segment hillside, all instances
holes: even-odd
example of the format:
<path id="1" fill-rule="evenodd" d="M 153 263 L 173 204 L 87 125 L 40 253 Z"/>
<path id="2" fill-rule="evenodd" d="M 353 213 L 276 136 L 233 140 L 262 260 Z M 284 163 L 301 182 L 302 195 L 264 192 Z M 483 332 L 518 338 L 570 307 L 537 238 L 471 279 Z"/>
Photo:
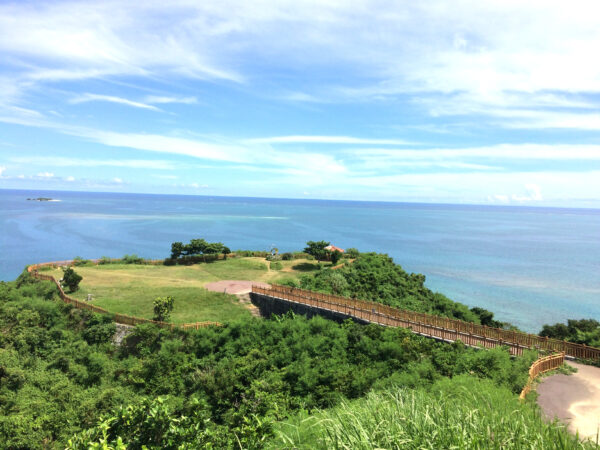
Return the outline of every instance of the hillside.
<path id="1" fill-rule="evenodd" d="M 224 326 L 191 331 L 170 331 L 150 325 L 138 326 L 119 348 L 112 345 L 111 337 L 115 325 L 105 318 L 76 309 L 57 300 L 52 284 L 33 280 L 24 274 L 16 282 L 0 284 L 0 322 L 2 344 L 0 352 L 0 441 L 10 448 L 88 448 L 92 442 L 118 448 L 121 441 L 130 448 L 175 448 L 181 445 L 220 448 L 259 448 L 277 444 L 278 430 L 296 416 L 334 407 L 347 408 L 346 399 L 361 399 L 367 392 L 404 388 L 428 391 L 445 379 L 460 375 L 489 380 L 487 386 L 497 386 L 514 399 L 527 377 L 527 369 L 536 354 L 512 360 L 504 349 L 481 352 L 459 345 L 448 345 L 421 338 L 404 329 L 387 329 L 374 325 L 364 326 L 348 322 L 339 324 L 320 318 L 308 319 L 291 315 L 270 320 L 246 318 L 230 322 Z M 575 440 L 557 427 L 540 439 L 560 438 L 575 445 Z M 532 421 L 541 419 L 532 411 Z"/>

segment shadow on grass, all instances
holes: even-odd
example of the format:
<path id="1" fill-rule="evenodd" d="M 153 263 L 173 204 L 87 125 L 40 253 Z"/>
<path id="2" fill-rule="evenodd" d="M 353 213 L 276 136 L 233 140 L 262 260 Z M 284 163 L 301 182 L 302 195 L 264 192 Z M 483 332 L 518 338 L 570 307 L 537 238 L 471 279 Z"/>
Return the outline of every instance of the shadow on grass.
<path id="1" fill-rule="evenodd" d="M 319 269 L 319 267 L 318 263 L 313 263 L 303 262 L 305 263 L 300 263 L 293 266 L 292 265 L 292 269 L 297 271 L 306 272 L 317 270 Z"/>

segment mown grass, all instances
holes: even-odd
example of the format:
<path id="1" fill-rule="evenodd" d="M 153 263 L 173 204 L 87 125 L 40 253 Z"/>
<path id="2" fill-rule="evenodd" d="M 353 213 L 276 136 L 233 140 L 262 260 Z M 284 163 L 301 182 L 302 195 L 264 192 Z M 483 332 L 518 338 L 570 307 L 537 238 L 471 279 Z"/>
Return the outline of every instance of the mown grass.
<path id="1" fill-rule="evenodd" d="M 235 296 L 207 291 L 204 287 L 206 283 L 228 279 L 261 281 L 275 283 L 287 279 L 296 279 L 307 272 L 294 269 L 298 261 L 281 261 L 281 270 L 270 270 L 268 263 L 264 258 L 235 258 L 207 263 L 201 263 L 190 266 L 174 266 L 127 264 L 86 265 L 74 268 L 83 278 L 78 291 L 69 295 L 84 301 L 90 293 L 93 298 L 93 303 L 112 312 L 147 318 L 153 318 L 153 301 L 156 297 L 170 295 L 175 298 L 175 306 L 170 320 L 175 323 L 187 323 L 199 321 L 214 321 L 225 322 L 238 319 L 249 314 L 247 308 L 240 304 Z M 59 280 L 62 276 L 62 272 L 59 268 L 47 272 Z"/>
<path id="2" fill-rule="evenodd" d="M 445 379 L 435 384 L 430 390 L 399 388 L 370 394 L 365 398 L 353 401 L 344 401 L 337 407 L 319 412 L 311 416 L 305 414 L 276 426 L 276 439 L 270 443 L 270 448 L 321 449 L 451 449 L 596 449 L 600 448 L 596 443 L 579 441 L 577 437 L 568 433 L 564 425 L 557 422 L 549 423 L 545 422 L 534 405 L 520 402 L 516 396 L 506 388 L 499 387 L 489 380 L 481 380 L 469 375 L 462 375 L 451 379 Z"/>

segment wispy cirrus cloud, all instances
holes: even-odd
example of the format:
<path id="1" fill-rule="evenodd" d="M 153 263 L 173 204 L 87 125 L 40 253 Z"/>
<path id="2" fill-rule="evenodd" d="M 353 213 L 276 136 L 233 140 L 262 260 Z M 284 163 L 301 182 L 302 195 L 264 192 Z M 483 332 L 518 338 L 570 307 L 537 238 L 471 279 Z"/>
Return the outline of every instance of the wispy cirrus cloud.
<path id="1" fill-rule="evenodd" d="M 250 139 L 246 142 L 255 143 L 282 144 L 343 144 L 354 145 L 363 144 L 384 145 L 405 145 L 410 144 L 404 140 L 396 139 L 382 139 L 362 138 L 347 136 L 327 136 L 294 135 L 290 136 L 279 136 Z"/>
<path id="2" fill-rule="evenodd" d="M 160 111 L 160 109 L 154 106 L 149 104 L 131 100 L 125 98 L 114 96 L 95 94 L 89 93 L 85 93 L 69 100 L 69 103 L 76 104 L 99 101 L 102 102 L 107 102 L 121 104 L 137 108 L 146 109 L 156 111 Z"/>
<path id="3" fill-rule="evenodd" d="M 49 167 L 121 167 L 135 169 L 174 170 L 179 166 L 175 162 L 166 160 L 141 160 L 113 159 L 109 160 L 78 158 L 56 157 L 37 156 L 9 157 L 8 161 L 16 164 L 31 165 L 41 165 Z"/>
<path id="4" fill-rule="evenodd" d="M 149 104 L 172 104 L 170 103 L 188 104 L 189 105 L 198 103 L 196 96 L 183 97 L 161 96 L 149 95 L 144 98 L 144 101 Z"/>

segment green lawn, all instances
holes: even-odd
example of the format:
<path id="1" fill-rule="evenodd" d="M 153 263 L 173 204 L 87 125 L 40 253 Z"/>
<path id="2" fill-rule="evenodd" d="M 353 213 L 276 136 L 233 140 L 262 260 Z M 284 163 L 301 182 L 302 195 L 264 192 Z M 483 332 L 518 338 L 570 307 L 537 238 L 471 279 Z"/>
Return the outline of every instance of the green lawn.
<path id="1" fill-rule="evenodd" d="M 282 270 L 270 270 L 268 262 L 263 258 L 229 258 L 231 259 L 207 263 L 201 263 L 191 266 L 172 266 L 123 264 L 87 265 L 74 268 L 83 278 L 78 291 L 69 295 L 84 301 L 89 293 L 93 295 L 93 303 L 111 312 L 146 318 L 153 318 L 153 301 L 156 297 L 170 295 L 174 297 L 175 305 L 170 319 L 175 323 L 188 323 L 200 321 L 212 321 L 227 322 L 249 314 L 249 310 L 237 301 L 237 297 L 207 291 L 203 286 L 209 282 L 229 279 L 236 280 L 249 280 L 273 283 L 292 278 L 296 279 L 302 275 L 318 269 L 316 263 L 305 260 L 282 261 Z M 62 276 L 62 271 L 58 269 L 47 272 L 59 280 Z"/>

